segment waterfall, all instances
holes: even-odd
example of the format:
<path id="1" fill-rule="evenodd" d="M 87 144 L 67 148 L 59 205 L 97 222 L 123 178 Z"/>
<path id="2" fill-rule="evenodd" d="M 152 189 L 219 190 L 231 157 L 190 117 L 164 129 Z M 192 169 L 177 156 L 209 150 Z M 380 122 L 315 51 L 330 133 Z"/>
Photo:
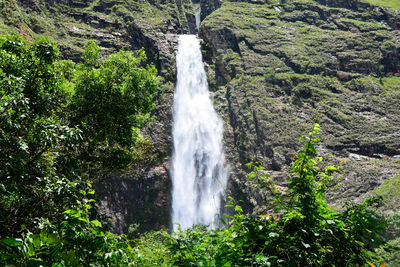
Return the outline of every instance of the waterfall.
<path id="1" fill-rule="evenodd" d="M 222 140 L 223 127 L 222 122 L 215 112 L 209 93 L 206 74 L 202 60 L 199 40 L 193 35 L 180 35 L 177 57 L 177 84 L 175 90 L 173 116 L 173 140 L 174 148 L 171 172 L 173 186 L 172 191 L 172 222 L 180 224 L 183 230 L 195 224 L 206 224 L 213 228 L 213 223 L 218 221 L 221 203 L 227 181 L 224 159 Z M 174 231 L 177 227 L 174 223 Z"/>
<path id="2" fill-rule="evenodd" d="M 195 15 L 196 27 L 198 29 L 199 29 L 201 21 L 201 8 L 200 4 L 193 4 L 194 8 Z"/>

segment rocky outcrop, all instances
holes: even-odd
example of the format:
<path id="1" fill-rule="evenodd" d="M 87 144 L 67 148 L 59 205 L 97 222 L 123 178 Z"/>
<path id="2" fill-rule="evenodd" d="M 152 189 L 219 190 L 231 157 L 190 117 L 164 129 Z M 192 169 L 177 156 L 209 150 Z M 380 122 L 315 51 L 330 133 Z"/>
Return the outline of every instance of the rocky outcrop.
<path id="1" fill-rule="evenodd" d="M 396 10 L 373 6 L 359 1 L 333 1 L 295 1 L 255 3 L 250 1 L 226 2 L 203 21 L 199 33 L 204 40 L 205 57 L 209 65 L 210 83 L 213 87 L 215 104 L 225 122 L 225 141 L 228 157 L 232 165 L 231 191 L 237 198 L 245 201 L 247 210 L 257 212 L 262 210 L 262 200 L 266 197 L 265 192 L 261 192 L 246 177 L 247 170 L 244 164 L 251 161 L 261 162 L 279 185 L 285 186 L 288 168 L 296 151 L 301 145 L 298 138 L 310 130 L 317 114 L 323 130 L 322 136 L 324 140 L 319 149 L 325 155 L 332 153 L 331 161 L 342 164 L 343 178 L 341 190 L 332 192 L 329 196 L 330 203 L 340 203 L 350 199 L 361 200 L 367 193 L 398 173 L 400 162 L 392 157 L 400 154 L 400 103 L 400 63 L 399 59 L 400 43 L 398 27 L 393 21 L 400 13 Z"/>
<path id="2" fill-rule="evenodd" d="M 158 0 L 139 2 L 135 0 L 124 1 L 116 0 L 85 1 L 75 0 L 64 0 L 60 1 L 46 0 L 20 0 L 15 3 L 5 4 L 9 10 L 5 10 L 6 17 L 3 17 L 4 23 L 10 27 L 22 25 L 33 38 L 37 34 L 49 35 L 59 43 L 64 57 L 78 61 L 82 52 L 82 48 L 88 39 L 94 39 L 102 48 L 102 53 L 106 54 L 123 49 L 134 50 L 145 47 L 151 60 L 163 71 L 163 67 L 174 62 L 169 59 L 174 52 L 174 46 L 176 42 L 176 35 L 183 33 L 195 33 L 196 27 L 194 12 L 190 0 L 175 1 L 169 0 Z M 173 72 L 173 68 L 167 70 Z M 171 74 L 168 79 L 175 75 Z"/>
<path id="3" fill-rule="evenodd" d="M 215 10 L 220 7 L 223 1 L 224 0 L 200 0 L 200 5 L 201 9 L 200 14 L 200 19 L 203 20 Z"/>
<path id="4" fill-rule="evenodd" d="M 111 175 L 109 174 L 103 177 L 102 182 L 95 185 L 96 191 L 99 196 L 99 209 L 101 213 L 110 218 L 111 227 L 115 233 L 124 233 L 135 234 L 156 229 L 161 229 L 170 225 L 170 219 L 168 211 L 170 208 L 170 179 L 165 165 L 157 167 L 149 168 L 143 172 L 130 173 L 122 175 L 120 174 Z M 132 227 L 134 227 L 135 232 L 131 232 Z M 145 179 L 142 178 L 146 175 Z"/>

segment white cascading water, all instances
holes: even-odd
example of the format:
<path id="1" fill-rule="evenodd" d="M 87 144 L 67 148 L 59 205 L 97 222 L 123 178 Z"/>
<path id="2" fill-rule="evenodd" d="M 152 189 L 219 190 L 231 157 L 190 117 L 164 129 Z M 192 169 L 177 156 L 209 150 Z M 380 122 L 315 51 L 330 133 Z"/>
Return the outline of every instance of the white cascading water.
<path id="1" fill-rule="evenodd" d="M 200 41 L 193 35 L 180 35 L 177 57 L 177 84 L 174 97 L 173 124 L 173 138 L 174 148 L 171 172 L 173 186 L 172 193 L 172 219 L 175 231 L 179 227 L 174 223 L 179 223 L 183 230 L 195 224 L 205 224 L 213 228 L 218 219 L 222 199 L 227 182 L 222 141 L 223 128 L 222 123 L 215 111 L 209 94 L 206 74 L 204 68 L 200 47 Z"/>

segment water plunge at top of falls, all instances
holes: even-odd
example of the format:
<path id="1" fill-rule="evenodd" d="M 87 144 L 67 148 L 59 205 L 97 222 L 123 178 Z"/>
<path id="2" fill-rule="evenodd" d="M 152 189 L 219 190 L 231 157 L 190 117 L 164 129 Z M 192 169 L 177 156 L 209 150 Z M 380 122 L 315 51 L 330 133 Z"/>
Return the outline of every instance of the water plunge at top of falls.
<path id="1" fill-rule="evenodd" d="M 202 60 L 199 40 L 193 35 L 180 35 L 177 57 L 177 83 L 174 98 L 173 121 L 173 140 L 174 148 L 171 173 L 173 186 L 172 193 L 172 223 L 179 223 L 183 230 L 195 224 L 205 224 L 213 227 L 213 223 L 217 222 L 223 196 L 227 181 L 224 165 L 224 157 L 222 141 L 223 128 L 222 122 L 214 110 L 208 89 L 207 79 Z M 178 225 L 174 224 L 175 231 Z"/>

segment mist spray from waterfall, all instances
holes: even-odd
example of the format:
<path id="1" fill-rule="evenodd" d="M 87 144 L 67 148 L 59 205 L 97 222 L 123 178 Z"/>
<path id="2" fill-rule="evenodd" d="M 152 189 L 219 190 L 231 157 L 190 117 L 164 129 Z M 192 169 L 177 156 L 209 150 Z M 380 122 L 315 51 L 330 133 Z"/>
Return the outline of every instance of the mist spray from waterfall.
<path id="1" fill-rule="evenodd" d="M 222 122 L 214 110 L 208 89 L 207 79 L 202 60 L 199 40 L 193 35 L 180 35 L 177 57 L 177 83 L 174 98 L 173 121 L 173 140 L 174 148 L 171 172 L 173 186 L 172 193 L 172 222 L 180 224 L 183 230 L 195 224 L 204 224 L 212 226 L 218 221 L 218 216 L 220 212 L 222 199 L 227 182 L 226 171 L 224 167 L 224 157 L 222 141 L 223 128 Z M 175 231 L 178 225 L 174 224 Z"/>

